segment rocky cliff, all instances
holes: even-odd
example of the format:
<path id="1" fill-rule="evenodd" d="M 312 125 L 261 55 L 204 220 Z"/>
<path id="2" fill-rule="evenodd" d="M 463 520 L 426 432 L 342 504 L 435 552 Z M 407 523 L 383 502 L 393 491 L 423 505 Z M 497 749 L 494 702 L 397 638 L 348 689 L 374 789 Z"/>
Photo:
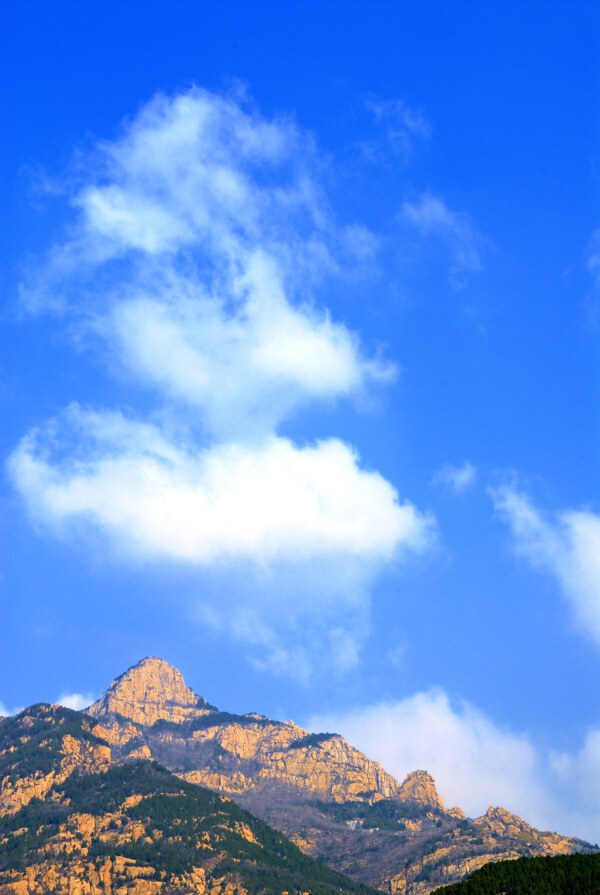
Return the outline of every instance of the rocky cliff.
<path id="1" fill-rule="evenodd" d="M 132 747 L 146 747 L 150 754 L 191 782 L 205 785 L 227 794 L 241 793 L 253 789 L 293 789 L 323 799 L 342 801 L 352 798 L 374 799 L 391 797 L 399 792 L 399 783 L 377 763 L 372 761 L 335 734 L 312 734 L 290 722 L 283 723 L 272 721 L 254 713 L 241 716 L 220 712 L 186 686 L 180 673 L 161 659 L 146 658 L 114 681 L 104 695 L 87 710 L 98 722 L 98 732 L 110 743 L 121 748 L 123 754 L 129 754 Z"/>
<path id="2" fill-rule="evenodd" d="M 144 760 L 115 762 L 108 744 L 91 731 L 92 719 L 62 707 L 36 706 L 14 718 L 0 720 L 0 772 L 15 791 L 24 791 L 24 781 L 38 773 L 48 786 L 39 789 L 19 807 L 11 803 L 0 808 L 0 895 L 177 895 L 254 895 L 259 891 L 295 895 L 318 892 L 322 895 L 371 895 L 375 893 L 308 858 L 285 837 L 230 801 L 200 787 L 186 783 L 155 763 Z"/>
<path id="3" fill-rule="evenodd" d="M 151 725 L 160 720 L 176 723 L 201 717 L 216 710 L 186 686 L 180 672 L 165 661 L 155 657 L 147 657 L 114 680 L 104 695 L 87 710 L 88 714 L 97 717 L 119 717 L 129 719 L 135 723 L 145 725 Z"/>
<path id="4" fill-rule="evenodd" d="M 408 774 L 399 789 L 397 794 L 399 799 L 411 802 L 431 808 L 443 809 L 443 801 L 438 794 L 434 779 L 429 773 L 423 770 L 417 770 Z"/>
<path id="5" fill-rule="evenodd" d="M 74 714 L 75 721 L 59 706 L 40 705 L 20 713 L 18 726 L 13 718 L 3 719 L 0 740 L 0 814 L 14 814 L 29 803 L 33 798 L 44 799 L 52 787 L 63 782 L 76 770 L 87 773 L 105 770 L 111 762 L 111 750 L 107 743 L 99 740 L 91 731 L 92 725 L 82 716 Z M 14 732 L 19 729 L 19 737 L 16 743 Z"/>
<path id="6" fill-rule="evenodd" d="M 456 881 L 488 862 L 525 855 L 569 853 L 589 847 L 586 843 L 553 833 L 540 833 L 505 809 L 496 807 L 474 821 L 467 820 L 460 808 L 446 809 L 430 774 L 423 770 L 414 771 L 401 783 L 335 733 L 312 734 L 290 722 L 276 722 L 254 713 L 240 716 L 218 711 L 187 688 L 178 672 L 156 659 L 146 659 L 112 684 L 107 694 L 90 709 L 97 721 L 96 732 L 110 742 L 119 757 L 150 755 L 188 782 L 200 784 L 227 795 L 292 838 L 302 850 L 360 881 L 396 895 L 425 895 L 441 884 Z"/>

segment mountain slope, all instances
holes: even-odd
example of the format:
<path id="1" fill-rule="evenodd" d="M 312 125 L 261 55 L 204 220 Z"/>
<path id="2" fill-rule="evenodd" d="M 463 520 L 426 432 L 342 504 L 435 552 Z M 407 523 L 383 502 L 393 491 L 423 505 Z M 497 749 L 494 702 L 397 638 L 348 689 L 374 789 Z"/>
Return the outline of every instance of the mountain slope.
<path id="1" fill-rule="evenodd" d="M 109 747 L 89 717 L 60 707 L 40 705 L 0 722 L 0 763 L 4 792 L 20 792 L 20 805 L 7 798 L 0 814 L 0 895 L 28 895 L 51 892 L 61 895 L 171 895 L 190 893 L 217 895 L 316 893 L 320 895 L 371 895 L 371 891 L 307 857 L 285 837 L 233 803 L 205 789 L 179 779 L 155 762 L 139 759 L 121 763 L 113 761 Z"/>
<path id="2" fill-rule="evenodd" d="M 161 659 L 147 657 L 113 682 L 104 696 L 88 709 L 88 713 L 98 719 L 110 743 L 128 752 L 133 742 L 137 746 L 146 745 L 153 756 L 192 782 L 199 783 L 229 794 L 246 793 L 251 790 L 283 791 L 290 787 L 327 799 L 376 798 L 395 796 L 401 788 L 394 778 L 336 734 L 314 735 L 290 722 L 275 722 L 255 714 L 240 716 L 218 711 L 185 687 L 182 676 Z M 146 707 L 147 694 L 151 694 L 151 705 Z"/>
<path id="3" fill-rule="evenodd" d="M 503 808 L 490 808 L 484 816 L 470 822 L 459 808 L 445 809 L 430 775 L 423 771 L 412 772 L 402 784 L 335 733 L 311 734 L 291 722 L 276 722 L 252 713 L 243 716 L 220 712 L 187 689 L 177 672 L 160 659 L 147 658 L 120 677 L 88 711 L 98 720 L 97 728 L 121 758 L 136 755 L 152 756 L 187 781 L 198 783 L 234 798 L 239 804 L 285 833 L 306 852 L 361 881 L 399 895 L 424 895 L 440 884 L 459 880 L 485 863 L 527 855 L 563 854 L 591 848 L 587 843 L 553 833 L 539 832 Z M 153 692 L 153 724 L 142 723 L 144 693 Z M 182 685 L 186 691 L 184 709 L 193 706 L 194 713 L 175 721 L 182 707 Z M 169 682 L 160 694 L 160 680 Z M 123 698 L 124 681 L 128 692 Z"/>

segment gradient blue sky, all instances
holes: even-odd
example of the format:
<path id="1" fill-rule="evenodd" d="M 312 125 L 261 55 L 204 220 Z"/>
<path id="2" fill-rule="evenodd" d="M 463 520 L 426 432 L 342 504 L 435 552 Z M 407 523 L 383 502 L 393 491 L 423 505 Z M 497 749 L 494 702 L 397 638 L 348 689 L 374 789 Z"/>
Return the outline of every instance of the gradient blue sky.
<path id="1" fill-rule="evenodd" d="M 475 814 L 501 802 L 539 825 L 600 840 L 600 606 L 600 401 L 599 12 L 592 3 L 421 3 L 416 10 L 399 3 L 27 2 L 9 4 L 2 14 L 2 322 L 0 372 L 3 472 L 0 496 L 1 702 L 8 711 L 41 699 L 81 705 L 138 658 L 154 653 L 174 663 L 198 692 L 221 707 L 336 728 L 399 776 L 421 765 L 436 774 L 442 796 Z"/>

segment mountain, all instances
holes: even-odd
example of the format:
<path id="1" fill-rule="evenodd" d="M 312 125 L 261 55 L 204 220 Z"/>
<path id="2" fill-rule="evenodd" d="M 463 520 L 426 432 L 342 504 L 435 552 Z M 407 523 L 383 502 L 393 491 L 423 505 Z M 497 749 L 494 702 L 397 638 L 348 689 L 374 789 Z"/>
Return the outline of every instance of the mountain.
<path id="1" fill-rule="evenodd" d="M 197 719 L 218 711 L 186 686 L 180 672 L 165 661 L 155 658 L 146 658 L 117 678 L 102 697 L 88 709 L 89 714 L 98 717 L 108 717 L 115 716 L 128 719 L 138 724 L 149 726 L 159 720 L 175 723 Z"/>
<path id="2" fill-rule="evenodd" d="M 555 855 L 593 849 L 588 843 L 551 832 L 540 832 L 502 807 L 490 808 L 482 817 L 469 821 L 459 808 L 446 809 L 430 774 L 423 770 L 414 771 L 401 783 L 335 733 L 311 733 L 290 722 L 274 721 L 254 713 L 236 715 L 218 710 L 185 686 L 180 673 L 158 658 L 146 658 L 113 682 L 103 697 L 87 709 L 97 723 L 95 728 L 120 760 L 152 757 L 187 782 L 203 785 L 232 799 L 291 838 L 306 853 L 361 882 L 397 895 L 425 895 L 440 885 L 460 880 L 486 863 L 528 855 Z"/>
<path id="3" fill-rule="evenodd" d="M 191 782 L 199 783 L 231 795 L 241 795 L 252 791 L 285 794 L 289 788 L 328 800 L 341 801 L 351 798 L 372 799 L 398 795 L 401 788 L 394 778 L 336 734 L 312 734 L 290 722 L 280 723 L 252 713 L 241 716 L 219 711 L 186 688 L 180 673 L 158 658 L 146 658 L 114 681 L 102 698 L 86 710 L 101 723 L 106 738 L 126 755 L 134 748 L 147 747 L 150 754 Z"/>
<path id="4" fill-rule="evenodd" d="M 370 890 L 308 857 L 282 835 L 235 804 L 202 787 L 185 782 L 155 762 L 142 759 L 118 762 L 91 717 L 58 706 L 36 705 L 12 718 L 0 719 L 0 773 L 2 777 L 0 811 L 0 895 L 174 895 L 309 895 L 376 895 Z"/>

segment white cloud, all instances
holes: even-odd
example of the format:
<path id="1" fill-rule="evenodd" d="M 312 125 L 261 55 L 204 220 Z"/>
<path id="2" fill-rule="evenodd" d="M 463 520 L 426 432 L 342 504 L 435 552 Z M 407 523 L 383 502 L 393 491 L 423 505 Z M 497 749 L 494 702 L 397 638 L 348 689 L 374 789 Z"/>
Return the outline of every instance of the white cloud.
<path id="1" fill-rule="evenodd" d="M 335 438 L 300 447 L 289 440 L 272 435 L 260 442 L 215 444 L 202 448 L 180 436 L 172 439 L 156 425 L 133 421 L 116 412 L 90 412 L 73 405 L 60 419 L 25 437 L 9 461 L 9 472 L 35 520 L 63 538 L 81 539 L 100 531 L 118 556 L 149 562 L 180 562 L 212 576 L 212 588 L 199 587 L 198 610 L 214 629 L 248 646 L 253 663 L 307 681 L 316 662 L 320 670 L 346 670 L 357 662 L 359 648 L 368 632 L 369 587 L 381 566 L 427 551 L 436 539 L 435 521 L 407 502 L 401 502 L 395 489 L 379 473 L 363 469 L 354 450 Z"/>
<path id="2" fill-rule="evenodd" d="M 319 289 L 333 277 L 346 277 L 375 258 L 378 240 L 360 223 L 338 226 L 318 181 L 323 164 L 311 139 L 286 118 L 265 119 L 241 96 L 220 96 L 195 88 L 174 97 L 157 96 L 127 123 L 115 140 L 98 144 L 92 158 L 81 159 L 70 197 L 75 216 L 68 234 L 23 288 L 24 301 L 33 309 L 63 310 L 82 344 L 95 345 L 111 371 L 132 385 L 150 390 L 156 406 L 144 420 L 111 410 L 83 410 L 75 404 L 57 419 L 28 432 L 13 453 L 8 469 L 34 520 L 66 539 L 100 533 L 120 556 L 146 561 L 172 561 L 231 576 L 222 590 L 238 594 L 229 607 L 228 634 L 253 645 L 259 636 L 264 661 L 282 667 L 292 654 L 300 667 L 323 649 L 339 668 L 352 664 L 367 623 L 358 624 L 350 605 L 368 606 L 368 586 L 383 565 L 426 549 L 433 542 L 434 522 L 408 502 L 379 474 L 363 467 L 354 448 L 333 437 L 300 446 L 281 436 L 277 428 L 304 404 L 357 398 L 394 378 L 395 366 L 367 352 L 356 335 L 315 299 Z M 251 565 L 254 585 L 244 594 L 230 582 Z M 216 599 L 208 609 L 222 628 L 223 610 Z"/>
<path id="3" fill-rule="evenodd" d="M 594 279 L 596 286 L 600 286 L 600 229 L 593 234 L 588 251 L 587 261 L 589 270 Z"/>
<path id="4" fill-rule="evenodd" d="M 536 745 L 527 735 L 501 728 L 478 709 L 465 701 L 453 702 L 442 689 L 415 694 L 402 700 L 369 706 L 342 714 L 311 717 L 305 726 L 312 730 L 335 730 L 401 780 L 411 771 L 421 767 L 432 773 L 447 807 L 458 805 L 471 817 L 483 815 L 489 805 L 502 805 L 541 829 L 550 829 L 596 842 L 600 837 L 600 822 L 597 809 L 600 792 L 600 730 L 590 731 L 581 750 L 571 755 L 550 753 Z"/>
<path id="5" fill-rule="evenodd" d="M 360 649 L 369 630 L 368 605 L 365 600 L 366 592 L 361 592 L 361 570 L 355 568 L 349 572 L 340 565 L 321 561 L 312 572 L 307 565 L 282 564 L 271 568 L 258 587 L 251 569 L 244 571 L 239 587 L 243 600 L 228 587 L 218 605 L 200 603 L 196 609 L 196 618 L 201 621 L 205 629 L 223 633 L 243 645 L 250 663 L 259 670 L 284 674 L 302 684 L 334 676 L 341 677 L 358 664 Z M 371 582 L 362 568 L 362 586 L 366 589 Z"/>
<path id="6" fill-rule="evenodd" d="M 320 401 L 359 394 L 369 383 L 389 381 L 394 372 L 392 365 L 363 357 L 357 339 L 345 326 L 332 322 L 327 313 L 308 306 L 294 307 L 287 301 L 274 260 L 257 248 L 235 286 L 236 304 L 228 308 L 228 294 L 221 298 L 209 297 L 199 285 L 177 276 L 138 289 L 138 295 L 115 305 L 101 325 L 119 358 L 140 382 L 150 385 L 162 395 L 198 409 L 207 430 L 218 437 L 270 431 L 299 406 L 310 401 Z"/>
<path id="7" fill-rule="evenodd" d="M 186 402 L 199 410 L 205 428 L 217 438 L 237 436 L 246 430 L 270 430 L 304 402 L 356 396 L 373 383 L 387 383 L 396 373 L 393 365 L 365 355 L 355 334 L 312 301 L 312 286 L 326 277 L 344 273 L 374 255 L 377 241 L 364 226 L 355 223 L 343 228 L 336 225 L 315 177 L 319 166 L 312 141 L 287 120 L 268 121 L 238 101 L 196 89 L 172 98 L 158 96 L 128 125 L 117 141 L 101 144 L 85 181 L 71 200 L 79 213 L 67 242 L 56 249 L 24 294 L 30 306 L 55 305 L 59 293 L 84 332 L 108 344 L 114 361 L 164 399 Z"/>
<path id="8" fill-rule="evenodd" d="M 510 527 L 515 550 L 535 567 L 554 576 L 573 608 L 577 619 L 582 629 L 600 644 L 600 516 L 588 510 L 569 510 L 550 516 L 537 509 L 529 498 L 515 486 L 507 485 L 493 489 L 490 493 L 496 510 Z"/>
<path id="9" fill-rule="evenodd" d="M 460 466 L 455 466 L 447 464 L 440 468 L 432 477 L 432 483 L 449 486 L 456 494 L 460 494 L 472 487 L 475 483 L 477 479 L 477 469 L 472 463 L 466 461 Z"/>
<path id="10" fill-rule="evenodd" d="M 600 801 L 600 729 L 592 728 L 587 733 L 581 749 L 573 754 L 555 752 L 550 755 L 550 772 L 560 790 L 562 805 L 565 817 L 565 822 L 570 828 L 580 830 L 582 836 L 595 843 L 600 841 L 600 823 L 598 813 L 598 805 Z"/>
<path id="11" fill-rule="evenodd" d="M 335 438 L 300 448 L 285 438 L 273 436 L 258 444 L 216 444 L 203 450 L 169 440 L 157 426 L 132 421 L 115 412 L 93 413 L 73 405 L 61 420 L 25 437 L 10 459 L 9 469 L 33 516 L 62 532 L 83 521 L 96 525 L 125 550 L 136 555 L 208 565 L 230 557 L 247 557 L 258 561 L 309 560 L 325 556 L 353 557 L 357 562 L 388 562 L 403 550 L 420 551 L 429 546 L 434 524 L 408 503 L 400 503 L 395 489 L 378 473 L 361 469 L 356 452 Z M 75 452 L 64 455 L 63 445 L 75 443 Z"/>
<path id="12" fill-rule="evenodd" d="M 466 214 L 453 212 L 441 199 L 427 192 L 420 195 L 414 202 L 406 201 L 402 209 L 403 217 L 425 237 L 433 236 L 443 240 L 450 248 L 453 258 L 450 274 L 451 280 L 456 287 L 463 285 L 467 275 L 483 270 L 482 253 L 487 241 L 474 228 Z"/>
<path id="13" fill-rule="evenodd" d="M 586 300 L 586 309 L 589 323 L 593 330 L 598 331 L 600 320 L 600 230 L 596 230 L 593 234 L 587 249 L 587 266 L 593 280 L 594 286 Z"/>
<path id="14" fill-rule="evenodd" d="M 96 697 L 89 693 L 83 694 L 74 692 L 76 693 L 63 693 L 57 701 L 58 704 L 76 711 L 81 711 L 85 709 L 95 701 Z"/>
<path id="15" fill-rule="evenodd" d="M 209 294 L 224 301 L 230 313 L 241 299 L 235 292 L 259 248 L 282 278 L 286 294 L 297 297 L 300 289 L 308 300 L 307 286 L 334 272 L 342 274 L 351 261 L 359 233 L 362 258 L 376 250 L 376 240 L 363 225 L 337 226 L 317 178 L 322 164 L 311 139 L 287 119 L 266 120 L 242 98 L 221 96 L 196 88 L 173 97 L 158 95 L 124 126 L 118 139 L 99 143 L 94 157 L 80 161 L 71 201 L 77 213 L 66 242 L 55 247 L 38 280 L 30 282 L 24 296 L 37 305 L 46 298 L 54 305 L 55 299 L 46 287 L 54 289 L 59 276 L 61 289 L 81 311 L 82 285 L 88 302 L 92 293 L 106 301 L 109 283 L 139 282 L 142 263 L 146 277 L 183 270 L 208 288 Z M 112 278 L 105 272 L 100 289 L 94 292 L 89 270 L 113 262 Z"/>

